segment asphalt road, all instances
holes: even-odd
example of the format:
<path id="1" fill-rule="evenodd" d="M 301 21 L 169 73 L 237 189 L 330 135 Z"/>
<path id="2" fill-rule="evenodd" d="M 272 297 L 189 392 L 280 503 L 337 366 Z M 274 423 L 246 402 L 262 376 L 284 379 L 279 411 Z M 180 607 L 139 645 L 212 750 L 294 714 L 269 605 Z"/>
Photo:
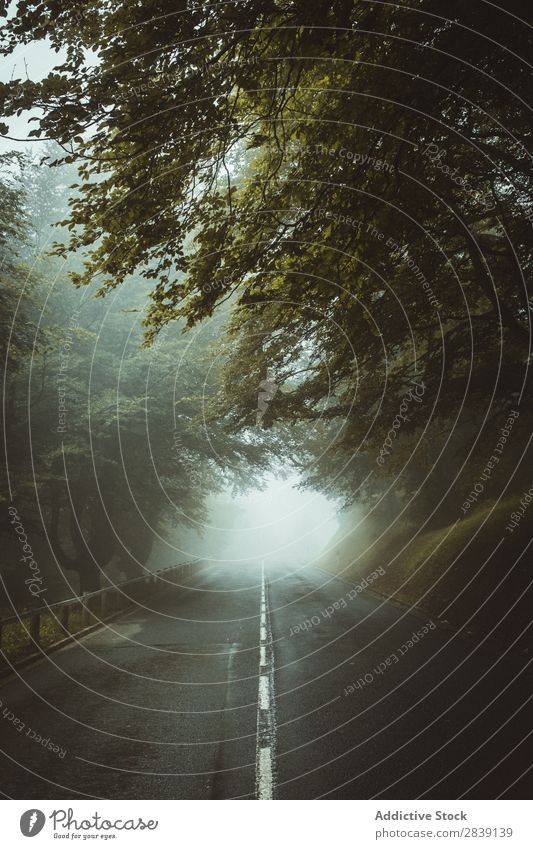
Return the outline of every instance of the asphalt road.
<path id="1" fill-rule="evenodd" d="M 0 691 L 0 787 L 5 797 L 30 799 L 81 798 L 284 798 L 530 798 L 533 787 L 532 705 L 533 681 L 530 656 L 474 642 L 423 616 L 351 588 L 349 584 L 315 568 L 265 566 L 255 565 L 205 565 L 182 587 L 169 586 L 145 608 L 140 608 L 3 682 Z"/>

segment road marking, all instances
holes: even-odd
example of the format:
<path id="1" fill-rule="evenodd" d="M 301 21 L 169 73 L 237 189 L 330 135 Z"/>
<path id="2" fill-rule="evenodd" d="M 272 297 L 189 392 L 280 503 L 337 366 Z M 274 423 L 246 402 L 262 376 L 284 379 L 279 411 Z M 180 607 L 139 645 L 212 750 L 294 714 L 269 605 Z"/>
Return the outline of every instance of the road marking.
<path id="1" fill-rule="evenodd" d="M 274 663 L 271 628 L 267 602 L 265 578 L 263 561 L 261 569 L 260 635 L 260 651 L 258 697 L 257 730 L 256 775 L 256 798 L 261 799 L 274 799 L 274 778 L 275 736 L 275 706 L 273 682 L 274 672 Z"/>
<path id="2" fill-rule="evenodd" d="M 273 799 L 273 781 L 272 766 L 271 747 L 266 747 L 259 749 L 259 758 L 258 762 L 261 779 L 258 796 L 259 799 Z"/>
<path id="3" fill-rule="evenodd" d="M 270 699 L 269 676 L 261 675 L 259 681 L 259 705 L 262 710 L 270 710 Z"/>

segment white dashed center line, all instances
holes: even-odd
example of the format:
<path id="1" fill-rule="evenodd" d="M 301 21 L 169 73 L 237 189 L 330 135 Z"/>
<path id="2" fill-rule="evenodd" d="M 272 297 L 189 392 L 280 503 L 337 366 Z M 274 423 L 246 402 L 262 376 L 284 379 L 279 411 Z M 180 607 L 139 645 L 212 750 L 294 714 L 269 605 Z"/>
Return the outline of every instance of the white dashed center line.
<path id="1" fill-rule="evenodd" d="M 260 651 L 258 697 L 256 773 L 256 798 L 261 799 L 273 799 L 274 778 L 275 736 L 275 710 L 273 680 L 274 674 L 274 663 L 272 638 L 266 592 L 266 588 L 263 561 L 261 571 L 260 635 Z"/>

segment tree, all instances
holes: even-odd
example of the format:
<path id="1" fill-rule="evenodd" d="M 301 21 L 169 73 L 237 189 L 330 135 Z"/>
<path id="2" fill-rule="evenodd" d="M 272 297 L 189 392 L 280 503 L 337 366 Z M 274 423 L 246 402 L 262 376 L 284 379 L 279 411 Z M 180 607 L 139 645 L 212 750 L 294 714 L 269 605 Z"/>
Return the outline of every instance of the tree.
<path id="1" fill-rule="evenodd" d="M 5 306 L 3 344 L 7 408 L 5 441 L 10 490 L 34 543 L 36 557 L 54 594 L 63 597 L 79 590 L 98 590 L 104 577 L 121 572 L 127 576 L 141 574 L 155 538 L 181 527 L 201 528 L 207 517 L 206 498 L 230 483 L 238 487 L 265 468 L 269 456 L 264 447 L 225 433 L 220 425 L 205 423 L 202 413 L 218 382 L 216 352 L 211 348 L 222 327 L 218 318 L 192 346 L 180 333 L 167 333 L 149 350 L 142 347 L 142 310 L 148 293 L 146 281 L 129 280 L 113 304 L 94 298 L 94 288 L 78 292 L 66 279 L 59 262 L 35 253 L 35 245 L 48 243 L 52 221 L 65 215 L 69 176 L 41 168 L 39 161 L 20 158 L 18 171 L 11 168 L 7 182 L 0 185 L 5 223 L 0 227 L 5 253 L 3 292 Z M 9 547 L 8 568 L 20 558 L 8 520 L 1 528 Z M 11 595 L 26 602 L 20 566 L 10 583 Z M 28 271 L 15 252 L 31 257 L 36 270 L 30 280 L 30 297 L 24 294 Z M 34 214 L 45 198 L 54 198 L 53 210 L 45 217 Z M 51 175 L 53 185 L 46 189 L 46 175 Z"/>
<path id="2" fill-rule="evenodd" d="M 270 420 L 342 422 L 334 448 L 340 459 L 361 450 L 376 457 L 412 379 L 424 386 L 424 414 L 405 421 L 402 430 L 409 454 L 430 418 L 452 425 L 465 409 L 500 421 L 515 398 L 528 390 L 530 295 L 524 281 L 531 270 L 529 172 L 525 152 L 531 133 L 526 109 L 528 77 L 523 57 L 527 54 L 526 4 L 515 0 L 505 10 L 486 4 L 482 12 L 457 1 L 422 0 L 413 7 L 343 2 L 328 5 L 265 0 L 177 9 L 171 2 L 79 2 L 21 2 L 5 30 L 4 53 L 31 39 L 49 38 L 53 46 L 67 45 L 67 58 L 43 82 L 15 80 L 0 90 L 6 116 L 29 107 L 42 110 L 34 136 L 51 135 L 66 149 L 66 161 L 79 163 L 82 182 L 70 214 L 70 250 L 89 249 L 85 270 L 73 276 L 78 285 L 97 282 L 107 292 L 137 271 L 154 284 L 147 322 L 151 336 L 176 317 L 193 327 L 229 299 L 234 306 L 227 389 L 219 405 L 234 431 L 254 425 L 255 405 L 249 402 L 269 368 L 282 388 L 269 408 Z M 88 47 L 98 55 L 98 63 L 83 63 Z"/>

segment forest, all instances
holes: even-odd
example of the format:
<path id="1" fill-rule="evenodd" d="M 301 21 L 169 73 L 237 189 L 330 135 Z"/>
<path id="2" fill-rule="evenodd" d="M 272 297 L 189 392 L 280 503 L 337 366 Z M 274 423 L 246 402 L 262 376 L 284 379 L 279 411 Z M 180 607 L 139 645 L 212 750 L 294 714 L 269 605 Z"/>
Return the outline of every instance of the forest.
<path id="1" fill-rule="evenodd" d="M 2 514 L 4 609 L 31 604 L 25 580 L 35 578 L 20 554 L 37 563 L 51 601 L 94 590 L 109 582 L 140 574 L 160 540 L 181 551 L 190 532 L 201 533 L 213 495 L 260 488 L 266 474 L 296 474 L 302 491 L 323 493 L 338 505 L 339 531 L 323 555 L 323 568 L 356 576 L 384 567 L 383 591 L 437 611 L 455 598 L 449 618 L 464 621 L 477 609 L 476 628 L 488 628 L 497 609 L 510 610 L 502 631 L 508 636 L 527 621 L 531 516 L 531 233 L 530 96 L 528 6 L 518 0 L 499 7 L 450 1 L 418 0 L 407 5 L 336 0 L 332 4 L 257 0 L 213 5 L 165 0 L 24 0 L 0 4 L 5 23 L 0 44 L 7 75 L 0 87 L 2 145 L 0 223 L 5 480 Z M 53 66 L 41 76 L 15 60 L 21 49 L 41 45 L 54 56 Z M 10 129 L 21 116 L 30 118 L 24 140 Z M 30 549 L 21 551 L 21 528 Z"/>

